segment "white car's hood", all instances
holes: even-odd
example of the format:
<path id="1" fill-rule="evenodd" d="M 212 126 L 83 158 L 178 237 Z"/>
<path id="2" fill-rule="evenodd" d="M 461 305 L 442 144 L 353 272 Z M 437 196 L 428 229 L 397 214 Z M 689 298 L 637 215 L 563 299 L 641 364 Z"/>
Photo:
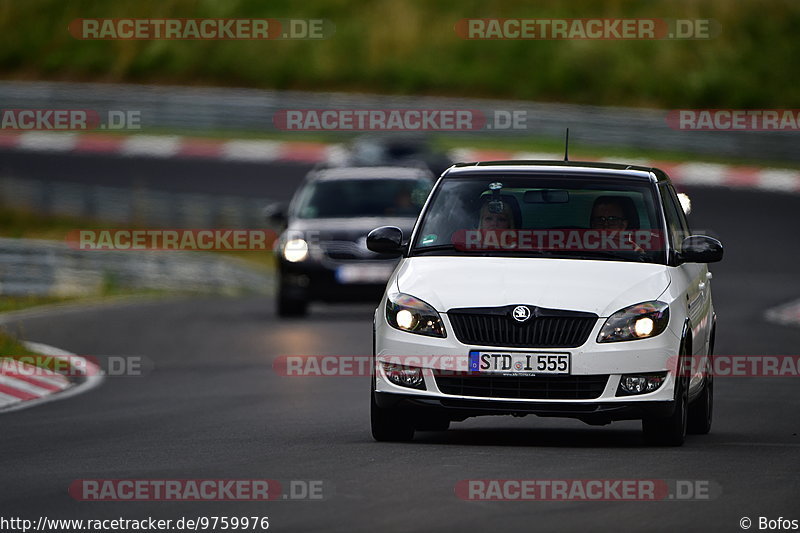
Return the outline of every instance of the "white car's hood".
<path id="1" fill-rule="evenodd" d="M 658 298 L 670 283 L 668 268 L 663 265 L 644 263 L 595 260 L 554 259 L 547 258 L 449 257 L 435 256 L 431 257 L 415 257 L 404 260 L 395 275 L 398 291 L 420 298 L 441 312 L 460 307 L 489 307 L 516 304 L 524 304 L 547 308 L 592 312 L 603 318 L 626 306 Z"/>

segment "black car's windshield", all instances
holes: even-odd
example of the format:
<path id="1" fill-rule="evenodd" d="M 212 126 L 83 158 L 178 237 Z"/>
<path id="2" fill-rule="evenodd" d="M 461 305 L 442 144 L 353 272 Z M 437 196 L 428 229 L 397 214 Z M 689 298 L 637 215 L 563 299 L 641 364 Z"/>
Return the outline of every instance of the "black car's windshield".
<path id="1" fill-rule="evenodd" d="M 441 182 L 423 216 L 412 250 L 412 255 L 499 255 L 559 257 L 651 262 L 663 262 L 665 257 L 661 217 L 654 188 L 649 182 L 618 179 L 601 176 L 551 176 L 521 177 L 517 175 L 487 175 L 464 178 L 448 178 Z"/>
<path id="2" fill-rule="evenodd" d="M 320 180 L 310 183 L 300 194 L 296 211 L 297 217 L 305 219 L 320 218 L 389 217 L 416 217 L 425 201 L 432 186 L 431 180 L 421 178 L 399 179 L 345 179 Z"/>

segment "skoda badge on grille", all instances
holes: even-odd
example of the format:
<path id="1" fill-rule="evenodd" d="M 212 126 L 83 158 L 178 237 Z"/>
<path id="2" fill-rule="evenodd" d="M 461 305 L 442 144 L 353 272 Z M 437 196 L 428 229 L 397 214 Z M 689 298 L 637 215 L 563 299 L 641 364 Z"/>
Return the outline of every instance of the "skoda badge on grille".
<path id="1" fill-rule="evenodd" d="M 519 305 L 515 307 L 512 312 L 512 315 L 515 320 L 519 322 L 523 322 L 527 321 L 530 317 L 531 313 L 530 309 L 526 306 Z"/>

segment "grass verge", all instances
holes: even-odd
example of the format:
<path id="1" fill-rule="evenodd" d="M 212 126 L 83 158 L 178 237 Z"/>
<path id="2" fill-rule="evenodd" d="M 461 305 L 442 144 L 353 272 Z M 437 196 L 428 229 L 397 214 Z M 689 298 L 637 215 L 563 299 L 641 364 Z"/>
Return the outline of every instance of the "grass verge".
<path id="1" fill-rule="evenodd" d="M 56 361 L 52 358 L 34 357 L 40 355 L 26 347 L 23 343 L 13 336 L 4 331 L 0 330 L 0 369 L 3 369 L 3 360 L 6 359 L 18 360 L 22 359 L 25 363 L 55 371 L 56 368 L 64 368 L 58 366 Z"/>
<path id="2" fill-rule="evenodd" d="M 627 105 L 669 108 L 795 108 L 800 98 L 792 57 L 800 57 L 800 41 L 796 37 L 800 4 L 791 0 L 651 0 L 646 2 L 541 0 L 537 2 L 489 2 L 473 0 L 359 2 L 355 0 L 307 0 L 301 4 L 255 0 L 198 1 L 194 0 L 118 0 L 110 3 L 91 0 L 26 0 L 0 3 L 0 71 L 8 78 L 221 85 L 270 88 L 477 96 L 610 105 Z M 85 40 L 73 37 L 68 30 L 71 21 L 83 18 L 135 18 L 232 18 L 236 17 L 325 19 L 336 26 L 335 34 L 324 40 Z M 461 38 L 454 28 L 461 19 L 470 17 L 525 19 L 618 18 L 712 19 L 717 30 L 708 38 L 693 40 L 595 40 L 573 39 L 539 40 L 473 40 Z"/>

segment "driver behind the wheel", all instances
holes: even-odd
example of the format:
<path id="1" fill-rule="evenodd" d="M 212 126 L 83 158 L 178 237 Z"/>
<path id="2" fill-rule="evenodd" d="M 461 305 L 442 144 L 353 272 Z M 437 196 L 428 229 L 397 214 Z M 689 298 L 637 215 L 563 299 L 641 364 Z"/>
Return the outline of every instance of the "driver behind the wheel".
<path id="1" fill-rule="evenodd" d="M 600 196 L 594 201 L 590 219 L 590 228 L 594 230 L 601 230 L 615 233 L 619 231 L 638 229 L 638 217 L 635 206 L 630 198 L 619 196 Z M 627 239 L 625 243 L 633 247 L 632 249 L 643 254 L 643 249 L 631 239 Z"/>

